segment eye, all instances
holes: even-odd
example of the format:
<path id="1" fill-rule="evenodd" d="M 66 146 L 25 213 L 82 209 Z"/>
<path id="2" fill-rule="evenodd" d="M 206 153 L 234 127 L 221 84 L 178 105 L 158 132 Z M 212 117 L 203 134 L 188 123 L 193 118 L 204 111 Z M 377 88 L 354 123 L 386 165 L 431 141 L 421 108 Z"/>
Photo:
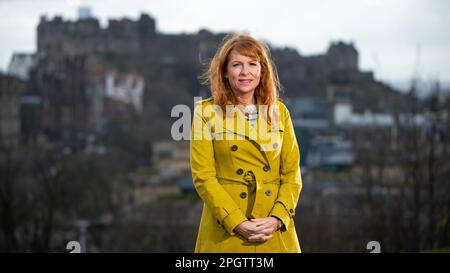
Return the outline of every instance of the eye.
<path id="1" fill-rule="evenodd" d="M 251 66 L 257 66 L 257 63 L 250 63 Z"/>
<path id="2" fill-rule="evenodd" d="M 240 65 L 241 64 L 236 63 L 231 66 L 236 67 Z"/>

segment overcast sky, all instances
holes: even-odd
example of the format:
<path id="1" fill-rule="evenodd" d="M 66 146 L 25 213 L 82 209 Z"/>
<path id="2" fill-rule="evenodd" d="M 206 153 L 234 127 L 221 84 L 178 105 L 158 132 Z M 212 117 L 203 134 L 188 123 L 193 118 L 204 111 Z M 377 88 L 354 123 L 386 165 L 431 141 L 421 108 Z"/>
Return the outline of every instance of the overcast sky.
<path id="1" fill-rule="evenodd" d="M 388 82 L 409 80 L 416 69 L 423 79 L 439 79 L 450 83 L 450 0 L 281 0 L 275 1 L 253 0 L 230 0 L 224 1 L 202 0 L 34 0 L 0 0 L 0 69 L 5 71 L 13 52 L 34 52 L 36 48 L 36 28 L 40 16 L 44 14 L 51 18 L 57 14 L 72 20 L 77 17 L 77 6 L 81 4 L 90 6 L 94 15 L 99 18 L 104 27 L 108 18 L 128 17 L 136 20 L 142 12 L 148 13 L 156 19 L 158 31 L 165 33 L 195 33 L 203 27 L 215 32 L 224 31 L 248 31 L 258 38 L 262 38 L 277 46 L 287 46 L 295 48 L 303 55 L 318 54 L 325 52 L 331 41 L 341 40 L 354 43 L 360 55 L 359 62 L 361 70 L 373 70 L 376 78 Z"/>

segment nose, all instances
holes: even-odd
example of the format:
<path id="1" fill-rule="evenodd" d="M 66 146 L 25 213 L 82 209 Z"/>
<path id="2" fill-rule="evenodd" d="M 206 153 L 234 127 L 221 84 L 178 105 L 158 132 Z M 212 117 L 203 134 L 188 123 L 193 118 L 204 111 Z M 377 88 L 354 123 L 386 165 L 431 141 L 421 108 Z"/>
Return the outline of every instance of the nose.
<path id="1" fill-rule="evenodd" d="M 243 75 L 249 74 L 248 73 L 249 69 L 247 65 L 245 63 L 242 67 L 241 71 L 239 72 Z"/>

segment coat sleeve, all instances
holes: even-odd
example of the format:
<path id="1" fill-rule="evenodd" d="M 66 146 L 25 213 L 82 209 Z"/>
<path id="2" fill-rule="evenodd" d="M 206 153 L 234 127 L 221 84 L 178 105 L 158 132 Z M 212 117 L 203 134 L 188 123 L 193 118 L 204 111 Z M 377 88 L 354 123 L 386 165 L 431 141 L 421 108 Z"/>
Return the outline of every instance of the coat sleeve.
<path id="1" fill-rule="evenodd" d="M 247 220 L 244 214 L 225 189 L 221 185 L 218 181 L 216 176 L 215 159 L 212 136 L 207 120 L 203 115 L 201 104 L 195 108 L 192 122 L 190 146 L 190 160 L 193 182 L 197 192 L 206 205 L 212 210 L 219 223 L 222 224 L 229 234 L 234 235 L 234 228 L 242 222 Z"/>
<path id="2" fill-rule="evenodd" d="M 295 211 L 302 186 L 302 181 L 300 171 L 300 153 L 293 126 L 288 109 L 284 105 L 280 103 L 280 110 L 285 113 L 282 116 L 284 124 L 284 136 L 281 151 L 280 173 L 281 183 L 276 201 L 270 215 L 276 217 L 282 221 L 285 229 L 287 229 L 291 220 L 295 214 Z"/>

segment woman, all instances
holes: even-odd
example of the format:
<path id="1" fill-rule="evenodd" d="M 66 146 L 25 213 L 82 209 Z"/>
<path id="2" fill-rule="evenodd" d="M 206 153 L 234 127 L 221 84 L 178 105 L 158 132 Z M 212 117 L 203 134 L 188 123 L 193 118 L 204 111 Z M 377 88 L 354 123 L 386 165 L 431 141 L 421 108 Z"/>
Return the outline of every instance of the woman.
<path id="1" fill-rule="evenodd" d="M 212 60 L 209 69 L 202 77 L 210 84 L 212 98 L 198 102 L 195 109 L 191 133 L 190 154 L 192 176 L 196 190 L 204 202 L 203 211 L 194 252 L 301 252 L 293 219 L 302 184 L 299 165 L 300 155 L 293 127 L 288 110 L 278 98 L 279 81 L 267 46 L 249 35 L 234 35 L 226 38 Z"/>

